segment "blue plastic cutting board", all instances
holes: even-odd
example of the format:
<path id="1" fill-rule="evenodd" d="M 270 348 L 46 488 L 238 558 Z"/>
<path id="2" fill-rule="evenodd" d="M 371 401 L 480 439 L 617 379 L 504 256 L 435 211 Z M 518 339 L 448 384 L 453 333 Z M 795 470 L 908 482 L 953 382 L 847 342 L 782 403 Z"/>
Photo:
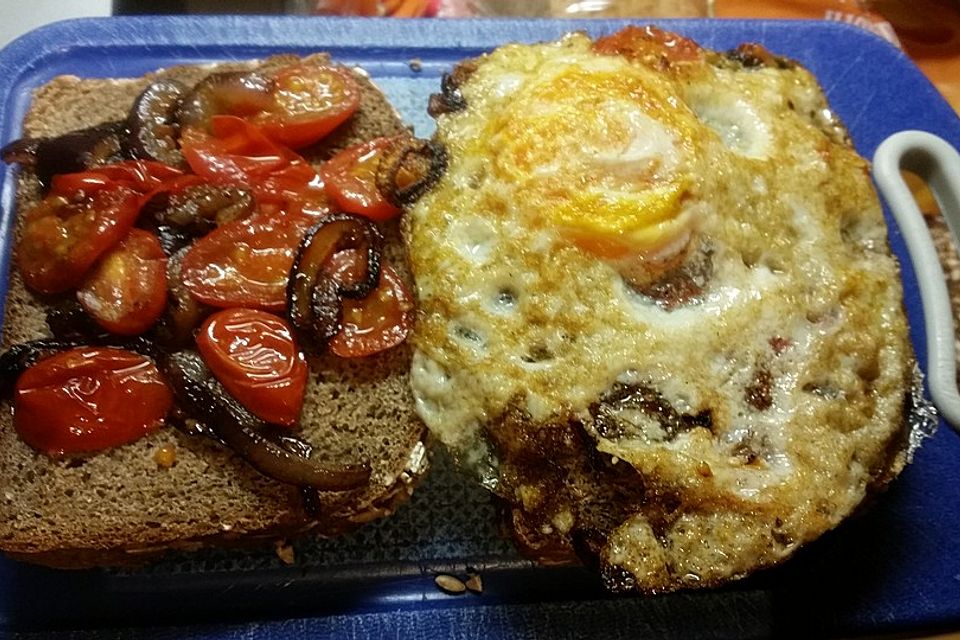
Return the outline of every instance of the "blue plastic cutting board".
<path id="1" fill-rule="evenodd" d="M 484 494 L 451 471 L 443 458 L 413 502 L 392 518 L 334 543 L 302 543 L 295 567 L 284 567 L 268 552 L 208 552 L 167 560 L 142 570 L 57 572 L 0 559 L 0 631 L 22 630 L 22 637 L 89 637 L 93 632 L 68 633 L 65 629 L 109 628 L 112 637 L 131 637 L 131 625 L 164 637 L 198 636 L 215 638 L 316 636 L 445 638 L 450 637 L 727 637 L 839 635 L 929 631 L 960 626 L 960 437 L 943 427 L 920 450 L 914 462 L 872 508 L 805 549 L 785 565 L 724 589 L 649 598 L 609 598 L 587 570 L 534 568 L 518 558 L 496 534 L 492 509 Z M 410 21 L 240 17 L 98 19 L 63 22 L 29 34 L 0 51 L 0 144 L 18 136 L 31 90 L 59 73 L 95 77 L 133 76 L 169 64 L 261 57 L 276 52 L 330 51 L 336 60 L 365 67 L 422 136 L 432 131 L 425 110 L 427 94 L 437 90 L 440 75 L 456 61 L 507 42 L 551 39 L 573 28 L 606 34 L 623 22 L 498 21 Z M 887 135 L 908 128 L 926 129 L 960 147 L 960 122 L 935 90 L 900 52 L 866 32 L 830 22 L 663 21 L 657 23 L 719 50 L 752 40 L 803 63 L 820 79 L 835 110 L 847 124 L 859 151 L 868 158 Z M 464 571 L 468 565 L 483 569 L 484 595 L 444 596 L 433 586 L 432 575 L 439 570 Z M 908 310 L 919 357 L 924 358 L 922 318 L 916 284 L 895 229 L 890 242 L 902 260 Z M 12 170 L 3 173 L 0 266 L 6 272 L 14 191 Z M 422 71 L 410 70 L 412 59 L 421 61 Z"/>

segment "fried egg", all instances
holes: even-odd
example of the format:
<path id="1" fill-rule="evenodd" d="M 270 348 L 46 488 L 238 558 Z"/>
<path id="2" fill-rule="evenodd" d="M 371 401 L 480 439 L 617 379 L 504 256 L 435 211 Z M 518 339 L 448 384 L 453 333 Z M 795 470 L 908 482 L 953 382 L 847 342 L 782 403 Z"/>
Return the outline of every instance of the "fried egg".
<path id="1" fill-rule="evenodd" d="M 437 118 L 436 141 L 446 149 L 447 169 L 437 184 L 407 211 L 406 236 L 419 304 L 411 379 L 418 413 L 437 438 L 511 507 L 511 522 L 519 543 L 536 556 L 558 560 L 587 554 L 599 559 L 609 587 L 651 592 L 715 584 L 779 561 L 836 524 L 904 465 L 900 446 L 915 367 L 903 309 L 897 262 L 888 248 L 882 212 L 866 170 L 809 72 L 752 44 L 729 54 L 712 53 L 675 34 L 634 27 L 600 40 L 574 33 L 552 43 L 507 45 L 457 67 L 432 105 Z"/>

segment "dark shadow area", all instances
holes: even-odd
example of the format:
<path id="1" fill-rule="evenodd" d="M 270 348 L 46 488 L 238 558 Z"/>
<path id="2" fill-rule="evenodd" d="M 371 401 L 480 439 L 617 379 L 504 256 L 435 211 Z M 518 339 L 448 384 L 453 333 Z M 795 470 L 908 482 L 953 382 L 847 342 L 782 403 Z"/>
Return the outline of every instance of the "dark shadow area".
<path id="1" fill-rule="evenodd" d="M 246 575 L 224 573 L 178 576 L 111 576 L 101 571 L 61 572 L 17 564 L 7 583 L 12 586 L 7 627 L 19 632 L 53 632 L 79 628 L 107 631 L 120 625 L 147 633 L 160 630 L 155 625 L 238 624 L 308 618 L 317 618 L 317 624 L 332 624 L 338 616 L 377 618 L 380 613 L 407 615 L 430 612 L 424 619 L 440 624 L 452 619 L 495 617 L 502 631 L 514 630 L 516 636 L 529 636 L 533 629 L 552 629 L 558 633 L 590 630 L 597 637 L 636 637 L 636 633 L 671 638 L 753 638 L 770 636 L 772 629 L 771 593 L 759 590 L 735 589 L 641 598 L 605 594 L 595 574 L 581 568 L 534 568 L 524 562 L 491 560 L 470 565 L 483 575 L 483 594 L 445 595 L 432 582 L 437 573 L 466 574 L 466 565 L 379 564 L 323 569 L 261 571 Z"/>

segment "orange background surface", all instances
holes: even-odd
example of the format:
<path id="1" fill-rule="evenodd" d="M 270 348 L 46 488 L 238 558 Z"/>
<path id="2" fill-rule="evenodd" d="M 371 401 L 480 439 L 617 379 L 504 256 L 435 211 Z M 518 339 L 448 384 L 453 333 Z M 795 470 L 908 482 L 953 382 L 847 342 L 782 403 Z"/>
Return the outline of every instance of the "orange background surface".
<path id="1" fill-rule="evenodd" d="M 799 18 L 828 19 L 853 23 L 875 32 L 901 46 L 960 114 L 960 1 L 956 0 L 714 0 L 714 15 L 718 17 Z"/>

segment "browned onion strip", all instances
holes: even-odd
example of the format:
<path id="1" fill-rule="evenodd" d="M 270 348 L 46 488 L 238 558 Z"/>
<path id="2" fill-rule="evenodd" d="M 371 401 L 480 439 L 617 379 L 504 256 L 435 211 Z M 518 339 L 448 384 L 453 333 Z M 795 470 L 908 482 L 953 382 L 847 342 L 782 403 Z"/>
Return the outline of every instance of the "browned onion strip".
<path id="1" fill-rule="evenodd" d="M 310 328 L 309 343 L 322 347 L 342 329 L 342 300 L 337 283 L 328 278 L 321 278 L 314 285 L 309 297 Z"/>
<path id="2" fill-rule="evenodd" d="M 245 116 L 271 110 L 275 105 L 273 94 L 273 81 L 263 75 L 253 72 L 225 72 L 211 74 L 199 82 L 182 101 L 177 112 L 176 118 L 181 127 L 192 127 L 206 131 L 209 130 L 211 117 L 218 114 Z"/>
<path id="3" fill-rule="evenodd" d="M 387 149 L 378 166 L 376 177 L 376 186 L 386 199 L 396 206 L 400 207 L 408 205 L 414 202 L 439 180 L 445 170 L 447 161 L 445 149 L 439 144 L 431 141 L 414 138 L 406 138 L 397 141 Z"/>
<path id="4" fill-rule="evenodd" d="M 54 337 L 59 340 L 76 340 L 93 337 L 101 337 L 106 333 L 84 309 L 75 298 L 71 297 L 51 303 L 46 312 L 46 323 Z"/>
<path id="5" fill-rule="evenodd" d="M 380 261 L 383 239 L 376 225 L 364 217 L 345 213 L 336 213 L 324 218 L 310 229 L 302 240 L 290 273 L 287 289 L 289 313 L 293 325 L 319 347 L 323 347 L 341 329 L 342 298 L 363 298 L 378 284 L 380 276 Z M 357 250 L 364 263 L 360 265 L 361 277 L 352 283 L 335 279 L 329 268 L 330 260 L 336 253 L 348 249 Z"/>
<path id="6" fill-rule="evenodd" d="M 276 480 L 302 487 L 309 487 L 326 491 L 345 491 L 361 488 L 369 482 L 371 471 L 367 465 L 324 465 L 309 457 L 297 453 L 268 437 L 269 425 L 249 412 L 214 378 L 197 353 L 190 351 L 181 351 L 165 356 L 163 363 L 163 373 L 178 399 L 192 416 L 199 420 L 229 447 L 261 473 Z"/>
<path id="7" fill-rule="evenodd" d="M 176 167 L 183 166 L 185 162 L 178 148 L 179 127 L 176 117 L 181 101 L 187 90 L 185 86 L 175 80 L 159 80 L 149 85 L 136 99 L 129 113 L 127 121 L 127 134 L 124 139 L 126 156 L 133 158 L 158 161 Z"/>
<path id="8" fill-rule="evenodd" d="M 465 109 L 467 105 L 454 76 L 448 73 L 443 75 L 441 83 L 441 93 L 437 94 L 431 94 L 429 98 L 427 111 L 430 116 L 434 118 L 447 113 L 453 113 Z"/>
<path id="9" fill-rule="evenodd" d="M 0 157 L 6 163 L 18 163 L 23 166 L 33 168 L 42 185 L 47 189 L 54 175 L 58 174 L 79 172 L 94 167 L 121 160 L 121 144 L 120 139 L 125 130 L 125 125 L 121 122 L 109 122 L 84 129 L 69 132 L 61 136 L 50 138 L 23 138 L 12 142 L 0 149 Z"/>
<path id="10" fill-rule="evenodd" d="M 427 112 L 430 116 L 435 118 L 443 114 L 455 112 L 465 109 L 467 104 L 460 88 L 477 69 L 477 61 L 468 61 L 457 64 L 451 72 L 443 75 L 441 83 L 441 93 L 430 95 Z"/>
<path id="11" fill-rule="evenodd" d="M 153 195 L 141 208 L 139 221 L 142 226 L 153 228 L 167 227 L 183 233 L 189 237 L 199 237 L 207 234 L 218 226 L 249 216 L 256 209 L 251 190 L 232 185 L 219 185 L 203 183 L 186 187 L 176 191 L 161 191 Z"/>
<path id="12" fill-rule="evenodd" d="M 214 309 L 196 300 L 184 284 L 180 271 L 181 263 L 188 247 L 183 247 L 171 255 L 167 262 L 167 277 L 168 305 L 156 328 L 156 338 L 159 343 L 167 347 L 179 348 L 193 343 L 194 331 Z"/>

